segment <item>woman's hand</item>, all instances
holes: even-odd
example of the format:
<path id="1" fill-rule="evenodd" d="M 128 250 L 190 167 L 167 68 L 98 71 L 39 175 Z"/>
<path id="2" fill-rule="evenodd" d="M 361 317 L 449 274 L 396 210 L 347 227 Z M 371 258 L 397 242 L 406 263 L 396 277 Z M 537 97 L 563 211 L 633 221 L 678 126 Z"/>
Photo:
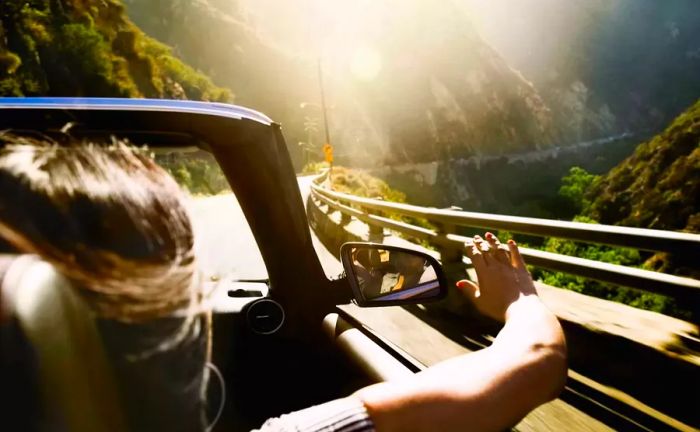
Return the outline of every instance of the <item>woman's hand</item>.
<path id="1" fill-rule="evenodd" d="M 506 245 L 501 244 L 497 237 L 491 233 L 485 233 L 485 240 L 479 236 L 475 236 L 472 243 L 466 243 L 466 254 L 471 259 L 477 274 L 478 284 L 466 279 L 457 282 L 457 287 L 467 295 L 481 313 L 502 322 L 506 320 L 508 309 L 514 302 L 525 296 L 537 294 L 531 277 L 519 252 L 517 245 L 513 240 L 509 240 Z"/>
<path id="2" fill-rule="evenodd" d="M 491 431 L 504 430 L 520 421 L 529 411 L 555 397 L 562 389 L 566 380 L 566 345 L 563 333 L 557 319 L 542 303 L 536 295 L 535 287 L 514 241 L 502 246 L 495 236 L 487 232 L 485 240 L 477 236 L 467 246 L 467 254 L 472 260 L 478 276 L 478 285 L 465 279 L 457 283 L 462 291 L 472 299 L 480 311 L 486 315 L 506 322 L 491 345 L 483 349 L 449 359 L 420 372 L 409 379 L 383 382 L 360 390 L 355 394 L 364 404 L 378 431 L 461 431 L 466 430 Z"/>

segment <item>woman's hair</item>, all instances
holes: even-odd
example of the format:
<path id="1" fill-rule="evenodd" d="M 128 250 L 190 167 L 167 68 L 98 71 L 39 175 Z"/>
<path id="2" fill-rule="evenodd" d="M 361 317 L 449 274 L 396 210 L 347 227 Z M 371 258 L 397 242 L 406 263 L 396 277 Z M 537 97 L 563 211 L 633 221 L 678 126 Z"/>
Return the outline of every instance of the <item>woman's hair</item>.
<path id="1" fill-rule="evenodd" d="M 76 284 L 87 301 L 100 317 L 126 322 L 139 322 L 170 315 L 173 311 L 187 307 L 194 308 L 201 299 L 196 278 L 192 228 L 184 203 L 184 194 L 172 178 L 152 160 L 148 153 L 115 139 L 107 145 L 75 140 L 59 144 L 50 140 L 40 140 L 3 133 L 0 137 L 0 235 L 21 252 L 36 254 L 53 265 Z"/>

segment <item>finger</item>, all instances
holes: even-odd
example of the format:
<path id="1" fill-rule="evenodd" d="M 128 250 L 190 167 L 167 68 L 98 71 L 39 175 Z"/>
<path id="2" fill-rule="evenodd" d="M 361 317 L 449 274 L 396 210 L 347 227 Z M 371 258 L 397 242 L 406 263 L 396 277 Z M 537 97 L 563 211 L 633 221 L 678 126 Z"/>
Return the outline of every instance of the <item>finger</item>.
<path id="1" fill-rule="evenodd" d="M 468 258 L 471 260 L 474 267 L 478 273 L 485 265 L 484 256 L 478 248 L 474 243 L 465 243 L 465 252 Z"/>
<path id="2" fill-rule="evenodd" d="M 489 249 L 489 244 L 483 240 L 480 236 L 476 235 L 475 237 L 474 235 L 473 241 L 476 247 L 483 253 L 488 253 L 490 248 Z"/>
<path id="3" fill-rule="evenodd" d="M 498 238 L 493 234 L 491 232 L 487 232 L 485 235 L 491 249 L 492 257 L 497 261 L 501 262 L 502 264 L 509 265 L 511 264 L 511 260 L 509 250 L 505 245 L 502 245 Z"/>
<path id="4" fill-rule="evenodd" d="M 509 247 L 506 245 L 500 244 L 497 249 L 494 250 L 494 256 L 496 260 L 504 264 L 504 265 L 511 266 L 512 264 L 511 256 Z"/>
<path id="5" fill-rule="evenodd" d="M 498 248 L 501 244 L 499 240 L 495 235 L 488 231 L 485 235 L 486 239 L 493 250 L 494 249 L 498 249 Z"/>
<path id="6" fill-rule="evenodd" d="M 491 257 L 489 252 L 490 250 L 488 243 L 484 241 L 481 237 L 477 235 L 478 236 L 474 236 L 474 245 L 475 249 L 479 251 L 483 262 L 484 266 L 488 266 L 493 257 Z"/>
<path id="7" fill-rule="evenodd" d="M 508 247 L 510 251 L 511 263 L 515 268 L 520 269 L 525 269 L 526 271 L 526 266 L 524 261 L 520 253 L 517 245 L 514 240 L 508 240 Z"/>
<path id="8" fill-rule="evenodd" d="M 467 296 L 471 301 L 480 297 L 480 290 L 479 286 L 475 283 L 466 279 L 464 279 L 457 282 L 456 285 L 463 294 Z"/>

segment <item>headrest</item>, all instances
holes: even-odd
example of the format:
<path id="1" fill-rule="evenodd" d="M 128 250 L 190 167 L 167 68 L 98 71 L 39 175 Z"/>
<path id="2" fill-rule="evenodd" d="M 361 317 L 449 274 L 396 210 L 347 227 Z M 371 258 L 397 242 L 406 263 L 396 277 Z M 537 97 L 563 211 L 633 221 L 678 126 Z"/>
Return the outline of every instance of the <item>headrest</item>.
<path id="1" fill-rule="evenodd" d="M 105 431 L 125 429 L 112 369 L 106 355 L 91 312 L 70 282 L 62 276 L 49 264 L 34 256 L 24 255 L 14 261 L 8 269 L 2 282 L 3 302 L 9 303 L 22 329 L 37 353 L 42 386 L 41 390 L 49 420 L 64 425 L 71 431 Z"/>

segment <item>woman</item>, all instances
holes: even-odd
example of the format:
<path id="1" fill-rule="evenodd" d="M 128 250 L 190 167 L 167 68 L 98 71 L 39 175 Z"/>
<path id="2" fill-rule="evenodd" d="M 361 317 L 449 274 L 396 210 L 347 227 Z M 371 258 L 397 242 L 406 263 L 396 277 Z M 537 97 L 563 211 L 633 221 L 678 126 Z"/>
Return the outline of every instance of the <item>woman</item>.
<path id="1" fill-rule="evenodd" d="M 70 279 L 99 320 L 107 351 L 113 360 L 129 427 L 138 430 L 202 430 L 209 324 L 200 308 L 201 300 L 200 284 L 196 276 L 191 225 L 184 206 L 184 197 L 174 181 L 144 153 L 118 142 L 106 147 L 77 142 L 64 146 L 5 135 L 0 160 L 0 235 L 22 252 L 40 255 Z M 566 376 L 566 346 L 559 322 L 539 301 L 532 281 L 514 242 L 503 245 L 488 232 L 485 239 L 476 236 L 465 251 L 474 264 L 480 284 L 462 280 L 457 285 L 483 313 L 506 323 L 491 347 L 440 363 L 404 381 L 382 383 L 363 388 L 351 396 L 270 420 L 262 426 L 262 431 L 417 431 L 502 430 L 513 425 L 531 410 L 559 395 Z"/>
<path id="2" fill-rule="evenodd" d="M 85 142 L 59 143 L 3 134 L 0 162 L 0 236 L 22 254 L 34 254 L 51 264 L 70 280 L 97 319 L 97 327 L 114 370 L 126 422 L 132 430 L 201 431 L 205 425 L 203 412 L 210 327 L 210 320 L 200 307 L 202 298 L 193 249 L 192 227 L 184 205 L 184 195 L 173 179 L 144 152 L 118 141 L 102 146 Z"/>

